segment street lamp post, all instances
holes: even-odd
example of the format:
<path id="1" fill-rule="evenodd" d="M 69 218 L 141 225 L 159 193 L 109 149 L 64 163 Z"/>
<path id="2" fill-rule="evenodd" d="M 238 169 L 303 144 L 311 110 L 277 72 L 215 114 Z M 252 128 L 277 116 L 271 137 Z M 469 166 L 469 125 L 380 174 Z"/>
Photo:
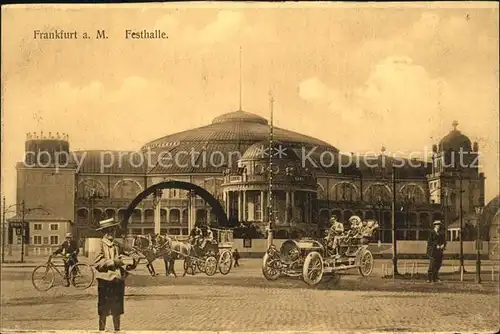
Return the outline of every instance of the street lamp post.
<path id="1" fill-rule="evenodd" d="M 2 245 L 1 262 L 4 263 L 5 261 L 5 245 L 6 241 L 5 234 L 6 230 L 5 226 L 6 206 L 6 202 L 5 197 L 3 197 L 2 202 Z"/>
<path id="2" fill-rule="evenodd" d="M 483 212 L 483 207 L 479 205 L 475 208 L 477 216 L 476 227 L 476 279 L 476 283 L 480 284 L 481 282 L 481 265 L 480 252 L 481 248 L 480 242 L 481 244 L 480 229 L 480 219 Z"/>
<path id="3" fill-rule="evenodd" d="M 20 204 L 13 204 L 8 207 L 5 206 L 5 197 L 3 197 L 2 225 L 6 224 L 5 223 L 5 218 L 6 214 L 10 208 L 14 207 L 21 206 L 21 229 L 20 227 L 21 235 L 21 263 L 25 262 L 24 261 L 24 257 L 25 253 L 24 249 L 25 243 L 25 214 L 35 210 L 43 210 L 46 214 L 50 214 L 50 212 L 42 207 L 41 206 L 32 208 L 26 208 L 24 199 Z M 2 237 L 2 262 L 5 262 L 5 245 L 4 230 L 4 226 L 3 226 Z"/>
<path id="4" fill-rule="evenodd" d="M 459 204 L 460 216 L 459 214 L 460 226 L 460 240 L 459 238 L 460 244 L 460 278 L 462 282 L 464 279 L 464 275 L 465 271 L 464 264 L 463 242 L 464 233 L 463 228 L 463 190 L 462 179 L 462 175 L 463 174 L 459 173 L 459 192 L 460 190 Z"/>
<path id="5" fill-rule="evenodd" d="M 396 219 L 395 215 L 396 197 L 396 167 L 392 165 L 392 194 L 391 209 L 392 231 L 392 250 L 393 274 L 396 275 L 398 274 L 397 263 L 398 263 L 397 250 L 397 242 Z"/>
<path id="6" fill-rule="evenodd" d="M 23 200 L 21 204 L 22 215 L 21 224 L 21 263 L 25 262 L 24 261 L 24 253 L 25 235 L 25 201 Z"/>

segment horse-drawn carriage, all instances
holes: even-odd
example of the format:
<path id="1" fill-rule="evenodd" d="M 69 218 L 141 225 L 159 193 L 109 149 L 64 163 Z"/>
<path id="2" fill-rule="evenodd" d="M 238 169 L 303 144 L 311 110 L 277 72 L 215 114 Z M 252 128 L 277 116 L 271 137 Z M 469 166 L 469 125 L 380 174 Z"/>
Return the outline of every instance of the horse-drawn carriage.
<path id="1" fill-rule="evenodd" d="M 207 242 L 203 248 L 197 247 L 200 243 L 196 239 L 194 242 L 194 252 L 192 255 L 184 257 L 184 268 L 185 272 L 194 275 L 197 269 L 209 276 L 211 276 L 215 274 L 217 270 L 223 275 L 227 275 L 232 268 L 233 263 L 232 252 L 232 247 L 233 237 L 232 230 L 224 229 L 216 229 L 212 228 L 211 230 L 215 232 L 215 238 Z"/>
<path id="2" fill-rule="evenodd" d="M 153 265 L 153 261 L 159 258 L 163 258 L 165 263 L 169 262 L 173 263 L 176 260 L 184 260 L 184 276 L 186 273 L 194 275 L 197 270 L 211 276 L 215 274 L 218 269 L 222 275 L 227 275 L 230 271 L 232 267 L 232 230 L 217 230 L 218 239 L 207 241 L 201 248 L 201 240 L 196 239 L 192 242 L 185 240 L 179 240 L 175 237 L 156 235 L 139 235 L 134 237 L 128 242 L 133 260 L 133 264 L 129 265 L 127 270 L 135 269 L 142 259 L 146 261 L 146 266 L 153 277 L 156 273 Z M 230 235 L 231 244 L 228 250 L 228 243 L 223 241 L 228 239 L 228 235 Z"/>
<path id="3" fill-rule="evenodd" d="M 326 240 L 320 240 L 306 239 L 296 240 L 290 239 L 285 241 L 279 250 L 273 244 L 269 247 L 263 258 L 262 270 L 265 278 L 269 280 L 277 280 L 280 276 L 297 277 L 301 277 L 308 285 L 315 285 L 321 282 L 324 276 L 334 276 L 338 271 L 357 268 L 359 273 L 363 276 L 369 276 L 373 269 L 373 256 L 368 247 L 371 233 L 367 233 L 370 235 L 364 234 L 350 235 L 340 241 L 338 255 Z M 372 222 L 371 231 L 378 227 L 377 222 Z"/>

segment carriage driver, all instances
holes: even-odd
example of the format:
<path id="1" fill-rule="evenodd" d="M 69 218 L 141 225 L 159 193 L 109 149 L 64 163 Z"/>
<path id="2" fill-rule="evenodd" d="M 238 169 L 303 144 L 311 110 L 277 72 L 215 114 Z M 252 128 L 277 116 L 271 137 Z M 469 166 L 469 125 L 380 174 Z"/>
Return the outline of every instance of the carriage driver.
<path id="1" fill-rule="evenodd" d="M 330 220 L 331 226 L 327 233 L 327 236 L 325 237 L 327 245 L 332 247 L 332 248 L 336 250 L 337 256 L 338 254 L 338 244 L 342 234 L 344 231 L 344 227 L 342 223 L 338 221 L 336 216 L 332 216 Z"/>
<path id="2" fill-rule="evenodd" d="M 205 248 L 207 242 L 212 242 L 213 240 L 213 233 L 209 226 L 207 224 L 206 228 L 206 232 L 204 237 L 201 243 L 201 244 L 200 248 L 203 249 Z"/>
<path id="3" fill-rule="evenodd" d="M 202 236 L 202 231 L 197 224 L 196 224 L 194 228 L 191 230 L 190 237 L 190 243 L 193 245 L 197 244 Z"/>

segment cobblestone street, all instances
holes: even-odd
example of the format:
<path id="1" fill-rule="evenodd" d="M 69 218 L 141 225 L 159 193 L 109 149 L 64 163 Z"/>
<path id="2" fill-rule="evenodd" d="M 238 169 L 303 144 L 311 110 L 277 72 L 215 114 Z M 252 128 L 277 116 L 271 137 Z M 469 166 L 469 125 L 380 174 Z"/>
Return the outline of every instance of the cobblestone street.
<path id="1" fill-rule="evenodd" d="M 352 274 L 343 275 L 340 282 L 321 285 L 311 289 L 298 279 L 281 279 L 275 282 L 268 282 L 260 274 L 259 261 L 249 260 L 241 268 L 236 268 L 227 276 L 217 275 L 210 277 L 200 274 L 193 276 L 176 278 L 160 276 L 148 277 L 143 267 L 127 280 L 125 315 L 122 326 L 123 330 L 204 330 L 208 331 L 321 330 L 422 331 L 482 331 L 491 332 L 498 329 L 498 292 L 492 283 L 474 289 L 465 287 L 459 291 L 445 281 L 441 284 L 431 285 L 421 282 L 399 282 L 378 277 L 361 278 Z M 2 268 L 2 328 L 11 329 L 50 330 L 95 330 L 97 326 L 97 290 L 95 286 L 83 291 L 64 287 L 59 283 L 47 292 L 36 292 L 31 283 L 31 268 Z M 161 267 L 157 266 L 158 272 L 163 272 Z"/>

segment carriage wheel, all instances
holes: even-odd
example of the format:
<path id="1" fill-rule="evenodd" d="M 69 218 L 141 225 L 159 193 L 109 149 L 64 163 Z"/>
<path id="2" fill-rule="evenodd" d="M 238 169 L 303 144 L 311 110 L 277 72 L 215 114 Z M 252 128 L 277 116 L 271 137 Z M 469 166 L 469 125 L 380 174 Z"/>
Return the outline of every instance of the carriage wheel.
<path id="1" fill-rule="evenodd" d="M 366 249 L 364 251 L 360 257 L 358 270 L 361 276 L 369 276 L 373 270 L 374 263 L 373 258 L 372 252 Z"/>
<path id="2" fill-rule="evenodd" d="M 232 254 L 228 251 L 223 251 L 219 258 L 218 265 L 219 270 L 222 275 L 227 275 L 230 271 L 232 267 L 233 263 Z"/>
<path id="3" fill-rule="evenodd" d="M 196 265 L 191 259 L 187 258 L 186 258 L 183 265 L 184 267 L 184 271 L 188 274 L 193 275 L 195 274 L 196 266 Z"/>
<path id="4" fill-rule="evenodd" d="M 46 265 L 40 265 L 33 270 L 32 277 L 32 281 L 33 285 L 37 290 L 42 291 L 46 291 L 50 289 L 53 285 L 55 280 L 55 275 L 54 270 L 50 267 Z"/>
<path id="5" fill-rule="evenodd" d="M 278 267 L 277 266 L 277 261 L 279 261 L 279 259 L 274 259 L 266 252 L 263 258 L 262 266 L 262 270 L 264 277 L 268 280 L 276 280 L 278 279 L 280 275 L 280 271 Z"/>
<path id="6" fill-rule="evenodd" d="M 303 278 L 306 283 L 310 285 L 315 285 L 319 283 L 322 279 L 323 275 L 323 259 L 321 255 L 317 252 L 313 251 L 306 256 L 303 267 Z"/>
<path id="7" fill-rule="evenodd" d="M 71 283 L 75 288 L 80 289 L 86 289 L 93 285 L 95 274 L 92 267 L 85 263 L 77 263 L 70 268 L 70 277 Z"/>
<path id="8" fill-rule="evenodd" d="M 205 267 L 205 260 L 196 260 L 196 266 L 197 268 L 200 272 L 204 273 L 206 268 Z"/>
<path id="9" fill-rule="evenodd" d="M 209 256 L 205 261 L 205 274 L 208 276 L 212 276 L 216 273 L 217 269 L 217 259 L 213 256 Z"/>

